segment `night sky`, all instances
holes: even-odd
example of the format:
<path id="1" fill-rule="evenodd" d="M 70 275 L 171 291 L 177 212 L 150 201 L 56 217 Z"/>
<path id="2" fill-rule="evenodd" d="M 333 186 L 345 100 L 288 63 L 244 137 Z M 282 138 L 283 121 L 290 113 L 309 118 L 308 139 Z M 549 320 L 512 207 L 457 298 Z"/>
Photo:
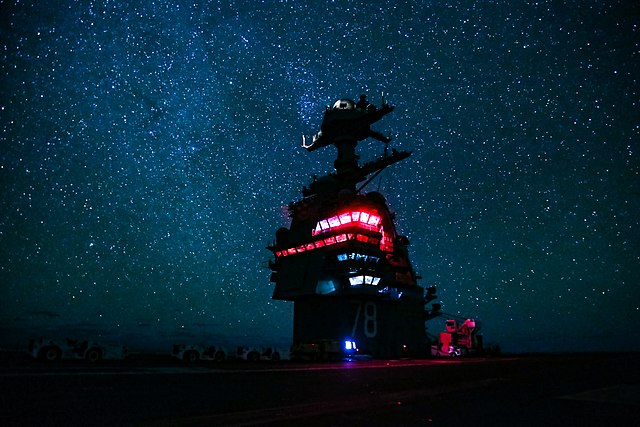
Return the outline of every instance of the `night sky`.
<path id="1" fill-rule="evenodd" d="M 378 106 L 382 96 L 397 109 L 372 127 L 393 137 L 392 148 L 414 151 L 410 158 L 389 168 L 367 188 L 383 192 L 397 217 L 397 229 L 411 240 L 410 255 L 423 287 L 436 284 L 444 312 L 477 318 L 487 343 L 498 343 L 504 351 L 640 350 L 640 87 L 640 3 L 633 1 L 256 1 L 34 1 L 0 1 L 0 347 L 15 348 L 38 336 L 77 336 L 123 342 L 133 349 L 163 349 L 173 342 L 289 343 L 292 325 L 292 303 L 271 300 L 270 271 L 265 268 L 277 228 L 290 224 L 285 205 L 299 198 L 312 176 L 333 172 L 333 147 L 310 153 L 301 148 L 301 137 L 318 131 L 325 106 L 342 97 L 357 98 L 363 92 Z M 384 144 L 368 139 L 357 146 L 364 162 L 382 154 Z"/>

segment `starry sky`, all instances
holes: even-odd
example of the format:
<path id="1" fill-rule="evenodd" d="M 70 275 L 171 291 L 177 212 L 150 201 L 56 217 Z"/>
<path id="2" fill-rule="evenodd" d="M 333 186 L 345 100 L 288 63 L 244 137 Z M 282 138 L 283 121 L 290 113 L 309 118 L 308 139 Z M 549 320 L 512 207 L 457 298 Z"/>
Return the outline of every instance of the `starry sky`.
<path id="1" fill-rule="evenodd" d="M 640 3 L 629 1 L 390 1 L 362 0 L 112 1 L 0 1 L 0 347 L 19 347 L 33 336 L 81 336 L 123 342 L 133 349 L 161 349 L 174 342 L 289 343 L 292 325 L 292 303 L 271 300 L 270 271 L 265 268 L 276 229 L 289 224 L 285 206 L 296 199 L 313 174 L 330 174 L 335 153 L 331 147 L 308 154 L 301 147 L 301 136 L 317 132 L 326 104 L 366 93 L 379 106 L 382 95 L 398 108 L 372 127 L 393 137 L 392 148 L 414 151 L 410 158 L 387 169 L 367 190 L 380 189 L 397 217 L 397 229 L 411 240 L 410 256 L 424 286 L 436 285 L 444 312 L 480 320 L 485 341 L 514 352 L 616 350 L 639 350 L 640 294 L 640 89 Z M 382 154 L 382 144 L 372 140 L 358 144 L 363 162 Z M 432 333 L 442 326 L 433 320 Z"/>

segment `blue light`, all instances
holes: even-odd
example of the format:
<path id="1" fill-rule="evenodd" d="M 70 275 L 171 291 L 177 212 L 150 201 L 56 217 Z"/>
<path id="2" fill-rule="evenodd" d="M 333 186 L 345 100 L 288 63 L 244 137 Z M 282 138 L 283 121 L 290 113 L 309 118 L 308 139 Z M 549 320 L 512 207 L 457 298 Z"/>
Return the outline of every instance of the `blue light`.
<path id="1" fill-rule="evenodd" d="M 345 350 L 348 352 L 353 352 L 357 351 L 357 349 L 355 341 L 351 340 L 345 340 L 344 345 Z"/>

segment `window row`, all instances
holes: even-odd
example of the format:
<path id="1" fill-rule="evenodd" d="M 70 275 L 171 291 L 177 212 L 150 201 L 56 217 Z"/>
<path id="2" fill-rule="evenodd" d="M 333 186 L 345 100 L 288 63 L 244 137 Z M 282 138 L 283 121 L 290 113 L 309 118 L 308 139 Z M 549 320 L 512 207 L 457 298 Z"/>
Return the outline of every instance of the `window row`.
<path id="1" fill-rule="evenodd" d="M 380 216 L 372 212 L 360 211 L 353 211 L 351 212 L 347 212 L 325 219 L 318 221 L 312 233 L 314 236 L 319 234 L 336 228 L 342 226 L 350 224 L 363 228 L 371 230 L 379 231 L 382 221 Z"/>
<path id="2" fill-rule="evenodd" d="M 365 275 L 361 275 L 359 276 L 350 277 L 349 280 L 351 286 L 355 286 L 364 284 L 369 285 L 377 286 L 381 278 L 372 276 Z"/>
<path id="3" fill-rule="evenodd" d="M 337 256 L 338 261 L 343 261 L 352 260 L 366 262 L 371 262 L 376 263 L 379 261 L 379 257 L 376 257 L 371 255 L 356 253 L 345 253 L 339 254 Z"/>
<path id="4" fill-rule="evenodd" d="M 355 241 L 377 245 L 381 242 L 379 238 L 371 237 L 365 235 L 352 233 L 345 233 L 329 237 L 295 247 L 290 248 L 275 252 L 275 257 L 280 257 L 302 253 L 307 251 L 348 241 Z"/>

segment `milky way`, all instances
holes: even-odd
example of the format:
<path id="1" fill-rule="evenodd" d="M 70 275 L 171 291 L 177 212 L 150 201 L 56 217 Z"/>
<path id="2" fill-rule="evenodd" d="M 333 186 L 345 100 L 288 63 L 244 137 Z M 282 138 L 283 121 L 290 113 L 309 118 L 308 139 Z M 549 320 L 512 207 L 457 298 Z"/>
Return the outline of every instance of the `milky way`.
<path id="1" fill-rule="evenodd" d="M 479 319 L 486 340 L 513 351 L 584 350 L 638 348 L 638 343 L 640 254 L 639 200 L 640 176 L 640 115 L 637 71 L 640 67 L 640 5 L 625 1 L 560 2 L 454 1 L 206 1 L 184 2 L 62 1 L 1 3 L 0 62 L 0 318 L 4 348 L 21 346 L 32 335 L 90 335 L 158 348 L 175 341 L 287 342 L 292 326 L 292 304 L 271 300 L 267 249 L 277 228 L 289 225 L 285 207 L 315 175 L 332 173 L 332 148 L 308 154 L 300 147 L 301 136 L 317 132 L 325 106 L 336 99 L 365 93 L 378 105 L 383 97 L 398 108 L 374 127 L 393 136 L 392 147 L 413 151 L 411 158 L 385 171 L 370 187 L 381 190 L 397 217 L 398 230 L 409 237 L 412 261 L 423 286 L 436 285 L 445 312 Z M 368 140 L 358 145 L 363 162 L 382 153 L 381 143 Z"/>

